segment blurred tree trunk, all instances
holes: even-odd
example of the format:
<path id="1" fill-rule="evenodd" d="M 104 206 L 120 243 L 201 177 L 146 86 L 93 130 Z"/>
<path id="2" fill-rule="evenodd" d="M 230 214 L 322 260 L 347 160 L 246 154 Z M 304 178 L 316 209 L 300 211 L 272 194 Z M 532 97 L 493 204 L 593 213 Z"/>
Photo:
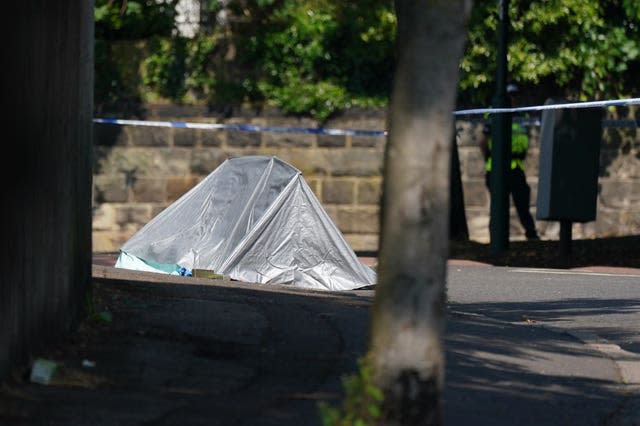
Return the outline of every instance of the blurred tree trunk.
<path id="1" fill-rule="evenodd" d="M 445 284 L 449 237 L 449 191 L 453 122 L 460 61 L 466 36 L 466 23 L 471 7 L 471 0 L 396 0 L 396 11 L 398 22 L 398 58 L 391 101 L 389 132 L 386 152 L 381 221 L 382 226 L 378 280 L 372 315 L 368 360 L 373 370 L 373 381 L 383 392 L 383 425 L 437 425 L 442 423 L 441 397 L 444 381 Z"/>
<path id="2" fill-rule="evenodd" d="M 91 248 L 92 142 L 93 134 L 92 111 L 93 97 L 94 37 L 93 2 L 78 0 L 30 0 L 5 2 L 3 6 L 3 44 L 0 53 L 3 66 L 1 85 L 5 149 L 12 154 L 6 158 L 2 169 L 3 197 L 0 220 L 2 274 L 0 274 L 0 379 L 8 375 L 11 370 L 26 363 L 31 356 L 76 327 L 84 314 L 91 283 Z"/>

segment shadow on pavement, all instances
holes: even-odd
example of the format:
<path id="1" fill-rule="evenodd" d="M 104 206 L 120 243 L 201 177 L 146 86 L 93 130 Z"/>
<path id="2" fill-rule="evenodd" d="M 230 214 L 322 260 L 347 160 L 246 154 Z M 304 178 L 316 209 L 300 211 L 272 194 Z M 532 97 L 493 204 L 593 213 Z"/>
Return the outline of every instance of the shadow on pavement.
<path id="1" fill-rule="evenodd" d="M 446 342 L 447 368 L 445 399 L 445 424 L 454 425 L 596 425 L 607 424 L 606 420 L 627 397 L 612 378 L 616 376 L 615 367 L 596 353 L 588 351 L 568 336 L 559 335 L 540 328 L 531 328 L 488 321 L 480 321 L 476 318 L 452 316 L 448 321 Z"/>
<path id="2" fill-rule="evenodd" d="M 472 241 L 451 241 L 449 259 L 471 260 L 491 264 L 497 266 L 506 266 L 540 268 L 571 268 L 597 265 L 619 267 L 640 268 L 640 236 L 626 236 L 605 238 L 573 240 L 571 246 L 571 255 L 568 259 L 560 255 L 560 241 L 549 240 L 529 241 L 510 241 L 508 250 L 502 255 L 491 255 L 489 244 Z"/>
<path id="3" fill-rule="evenodd" d="M 614 341 L 624 350 L 635 353 L 640 355 L 640 338 L 635 329 L 621 326 L 616 320 L 631 315 L 638 315 L 640 311 L 640 300 L 632 299 L 571 298 L 562 300 L 537 302 L 519 302 L 466 303 L 461 305 L 450 303 L 449 307 L 454 310 L 462 310 L 479 314 L 505 321 L 520 321 L 534 324 L 538 323 L 552 325 L 557 328 L 569 327 L 575 323 L 579 325 L 572 327 L 580 332 L 579 317 L 591 317 L 590 325 L 592 329 L 596 327 L 599 335 L 607 336 L 609 340 Z"/>

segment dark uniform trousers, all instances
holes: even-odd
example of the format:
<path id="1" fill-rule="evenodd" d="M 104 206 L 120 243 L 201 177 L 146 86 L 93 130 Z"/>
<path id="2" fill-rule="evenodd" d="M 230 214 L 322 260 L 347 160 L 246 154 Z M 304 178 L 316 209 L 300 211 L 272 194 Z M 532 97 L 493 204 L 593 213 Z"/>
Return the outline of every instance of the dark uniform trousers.
<path id="1" fill-rule="evenodd" d="M 520 221 L 525 230 L 525 236 L 529 239 L 534 239 L 538 238 L 534 221 L 529 209 L 530 205 L 530 199 L 531 191 L 526 179 L 524 171 L 518 167 L 510 170 L 507 183 L 507 190 L 512 199 Z M 490 171 L 485 174 L 485 183 L 490 192 Z"/>

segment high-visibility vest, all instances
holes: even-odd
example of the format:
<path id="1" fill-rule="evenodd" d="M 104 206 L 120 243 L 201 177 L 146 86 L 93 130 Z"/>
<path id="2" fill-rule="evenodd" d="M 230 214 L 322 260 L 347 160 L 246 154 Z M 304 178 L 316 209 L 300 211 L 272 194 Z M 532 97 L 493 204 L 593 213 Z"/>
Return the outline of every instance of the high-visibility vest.
<path id="1" fill-rule="evenodd" d="M 511 161 L 510 166 L 512 170 L 518 168 L 524 171 L 525 167 L 524 162 L 529 144 L 529 140 L 526 129 L 525 127 L 518 123 L 513 122 L 512 125 L 511 148 Z M 489 156 L 485 163 L 485 167 L 486 171 L 491 171 L 492 167 L 491 157 Z M 489 154 L 491 151 L 491 138 L 490 137 L 488 144 Z"/>

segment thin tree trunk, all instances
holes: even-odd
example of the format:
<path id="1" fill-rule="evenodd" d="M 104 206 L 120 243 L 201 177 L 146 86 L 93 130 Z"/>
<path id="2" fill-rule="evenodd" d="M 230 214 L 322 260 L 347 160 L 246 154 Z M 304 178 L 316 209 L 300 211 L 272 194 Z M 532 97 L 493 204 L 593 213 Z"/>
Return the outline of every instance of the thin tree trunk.
<path id="1" fill-rule="evenodd" d="M 452 139 L 451 155 L 450 188 L 449 239 L 455 241 L 468 241 L 469 235 L 465 211 L 464 195 L 463 191 L 457 143 L 457 139 L 454 135 Z"/>
<path id="2" fill-rule="evenodd" d="M 450 153 L 459 64 L 466 35 L 466 24 L 471 6 L 471 0 L 396 0 L 398 24 L 398 57 L 391 103 L 389 134 L 385 156 L 385 178 L 383 187 L 381 249 L 377 287 L 372 315 L 369 354 L 374 383 L 384 392 L 383 415 L 385 425 L 437 425 L 442 423 L 441 395 L 444 383 L 443 337 L 445 325 L 445 285 L 448 250 L 449 187 Z"/>

